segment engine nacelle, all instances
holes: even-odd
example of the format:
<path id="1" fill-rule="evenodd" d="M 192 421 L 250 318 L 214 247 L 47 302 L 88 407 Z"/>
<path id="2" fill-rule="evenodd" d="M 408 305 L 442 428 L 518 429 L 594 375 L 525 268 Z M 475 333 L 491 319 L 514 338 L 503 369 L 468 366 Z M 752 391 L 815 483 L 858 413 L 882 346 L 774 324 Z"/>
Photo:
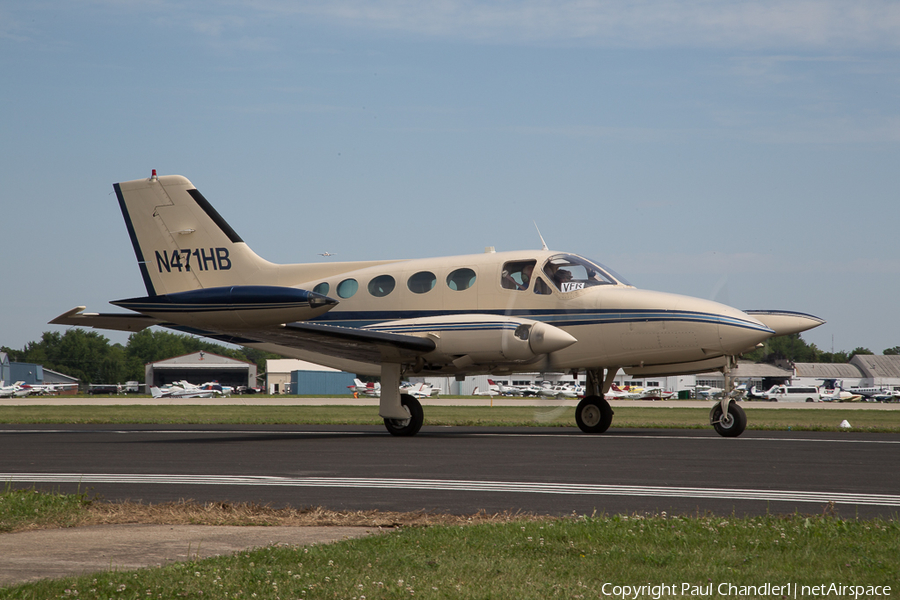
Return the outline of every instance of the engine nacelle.
<path id="1" fill-rule="evenodd" d="M 424 357 L 427 361 L 444 363 L 453 362 L 463 366 L 475 364 L 517 363 L 528 362 L 540 356 L 571 346 L 578 340 L 563 330 L 543 322 L 505 316 L 491 315 L 461 314 L 400 320 L 371 325 L 365 329 L 429 338 L 435 343 L 436 349 Z"/>

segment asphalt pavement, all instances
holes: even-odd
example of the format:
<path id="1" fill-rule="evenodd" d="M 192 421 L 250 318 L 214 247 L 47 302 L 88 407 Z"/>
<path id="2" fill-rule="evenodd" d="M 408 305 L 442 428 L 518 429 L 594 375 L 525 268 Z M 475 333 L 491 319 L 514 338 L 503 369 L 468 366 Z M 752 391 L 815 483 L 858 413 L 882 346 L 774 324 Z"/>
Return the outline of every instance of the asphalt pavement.
<path id="1" fill-rule="evenodd" d="M 706 438 L 678 439 L 683 434 L 663 431 L 613 431 L 607 436 L 570 435 L 555 431 L 460 433 L 455 429 L 428 431 L 410 440 L 393 439 L 377 429 L 359 433 L 281 430 L 265 427 L 234 432 L 158 431 L 86 431 L 52 432 L 50 428 L 26 426 L 16 447 L 5 448 L 4 470 L 14 474 L 28 471 L 149 472 L 163 464 L 172 472 L 185 472 L 186 463 L 200 471 L 190 471 L 199 481 L 205 472 L 234 473 L 234 466 L 259 453 L 259 463 L 247 462 L 246 471 L 278 474 L 289 485 L 309 485 L 310 476 L 339 474 L 362 490 L 352 502 L 391 504 L 396 496 L 419 507 L 430 502 L 436 506 L 461 507 L 462 491 L 417 490 L 419 477 L 442 477 L 457 484 L 513 484 L 499 479 L 520 478 L 531 486 L 527 494 L 513 489 L 516 499 L 541 497 L 536 485 L 562 481 L 562 465 L 591 475 L 566 482 L 576 494 L 585 494 L 601 472 L 604 480 L 629 485 L 615 494 L 639 494 L 612 505 L 652 510 L 660 504 L 650 487 L 634 492 L 642 484 L 658 484 L 660 490 L 715 484 L 717 490 L 735 491 L 739 487 L 801 489 L 826 495 L 837 489 L 880 493 L 891 503 L 900 497 L 892 480 L 877 476 L 881 456 L 889 463 L 898 459 L 898 436 L 868 436 L 858 443 L 854 438 L 779 433 L 781 441 L 743 436 L 730 441 L 708 433 Z M 225 527 L 150 525 L 105 526 L 0 534 L 0 585 L 114 569 L 133 569 L 277 544 L 303 545 L 329 542 L 372 534 L 377 528 L 339 527 Z M 377 405 L 377 398 L 322 399 L 245 397 L 179 400 L 120 397 L 1 399 L 0 405 L 107 405 L 114 404 Z M 424 405 L 501 406 L 575 406 L 576 400 L 552 401 L 480 397 L 471 399 L 425 399 Z M 900 404 L 752 403 L 762 408 L 897 410 Z M 612 401 L 613 406 L 669 406 L 710 408 L 712 401 Z M 509 490 L 470 490 L 484 506 L 488 501 L 511 510 Z M 397 485 L 410 489 L 381 491 L 371 482 L 400 474 Z M 342 484 L 334 477 L 324 495 L 309 497 L 327 504 Z M 263 489 L 254 483 L 230 488 L 257 498 Z M 22 440 L 50 442 L 48 447 L 22 445 Z M 222 466 L 210 467 L 217 457 L 225 457 Z M 295 465 L 282 472 L 272 466 Z M 159 488 L 145 484 L 137 492 Z M 676 471 L 686 464 L 684 478 Z M 550 502 L 535 506 L 563 506 Z M 862 500 L 875 502 L 871 494 Z"/>

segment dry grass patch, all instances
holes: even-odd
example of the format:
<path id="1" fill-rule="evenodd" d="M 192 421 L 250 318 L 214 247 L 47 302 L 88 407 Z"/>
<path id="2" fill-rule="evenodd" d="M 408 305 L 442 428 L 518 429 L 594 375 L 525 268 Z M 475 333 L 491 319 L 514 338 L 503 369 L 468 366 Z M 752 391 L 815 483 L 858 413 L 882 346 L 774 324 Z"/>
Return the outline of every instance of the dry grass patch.
<path id="1" fill-rule="evenodd" d="M 536 521 L 549 518 L 535 514 L 519 512 L 488 513 L 482 512 L 472 515 L 454 515 L 421 511 L 411 512 L 395 512 L 374 510 L 362 511 L 332 511 L 320 507 L 298 508 L 278 508 L 255 503 L 232 503 L 222 502 L 202 503 L 191 500 L 157 504 L 147 504 L 131 502 L 90 502 L 79 516 L 69 518 L 65 526 L 113 525 L 118 524 L 208 525 L 219 526 L 284 526 L 297 527 L 320 526 L 350 526 L 386 528 L 416 526 L 505 523 L 516 521 Z M 22 529 L 35 529 L 43 527 L 31 525 Z"/>

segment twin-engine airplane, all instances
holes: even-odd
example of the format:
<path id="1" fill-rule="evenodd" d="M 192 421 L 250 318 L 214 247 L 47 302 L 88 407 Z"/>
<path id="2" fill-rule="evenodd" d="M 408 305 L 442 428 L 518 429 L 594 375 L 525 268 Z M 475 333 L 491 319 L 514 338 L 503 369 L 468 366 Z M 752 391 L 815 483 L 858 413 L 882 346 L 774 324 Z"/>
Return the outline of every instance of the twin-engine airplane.
<path id="1" fill-rule="evenodd" d="M 576 424 L 586 433 L 602 433 L 609 428 L 614 414 L 605 398 L 619 368 L 634 376 L 663 376 L 720 370 L 727 373 L 737 356 L 773 336 L 801 332 L 825 322 L 811 315 L 780 311 L 742 311 L 708 300 L 637 289 L 606 267 L 578 255 L 547 250 L 504 252 L 440 258 L 278 265 L 259 258 L 186 177 L 158 176 L 113 184 L 148 295 L 111 302 L 136 313 L 97 314 L 76 306 L 50 323 L 139 332 L 152 324 L 265 350 L 359 374 L 381 375 L 380 415 L 391 435 L 408 436 L 418 433 L 424 418 L 420 401 L 399 391 L 402 375 L 510 374 L 517 372 L 587 372 L 587 391 L 575 410 Z M 727 395 L 711 408 L 710 423 L 725 437 L 739 436 L 747 425 L 744 411 Z"/>

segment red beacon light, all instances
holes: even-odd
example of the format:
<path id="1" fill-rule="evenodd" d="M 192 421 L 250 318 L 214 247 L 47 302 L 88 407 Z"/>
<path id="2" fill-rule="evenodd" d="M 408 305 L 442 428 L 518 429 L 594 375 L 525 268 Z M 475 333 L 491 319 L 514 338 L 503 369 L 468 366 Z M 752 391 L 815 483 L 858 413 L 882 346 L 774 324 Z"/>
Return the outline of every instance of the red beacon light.
<path id="1" fill-rule="evenodd" d="M 157 171 L 156 169 L 152 169 L 152 172 L 150 180 L 152 181 L 156 181 L 158 180 Z"/>

